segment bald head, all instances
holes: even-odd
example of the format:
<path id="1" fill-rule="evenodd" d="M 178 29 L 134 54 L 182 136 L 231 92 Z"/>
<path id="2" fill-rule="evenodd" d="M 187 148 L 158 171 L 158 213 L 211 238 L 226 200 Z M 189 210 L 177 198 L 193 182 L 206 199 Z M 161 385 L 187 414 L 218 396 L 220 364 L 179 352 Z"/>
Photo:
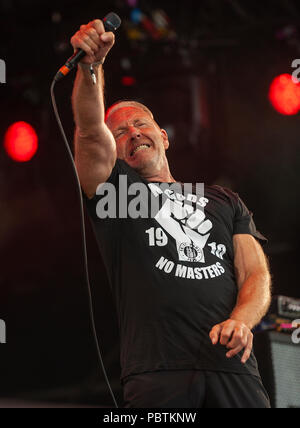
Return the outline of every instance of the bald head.
<path id="1" fill-rule="evenodd" d="M 114 104 L 106 111 L 105 122 L 107 122 L 110 116 L 116 111 L 121 108 L 132 107 L 138 108 L 142 110 L 148 114 L 151 118 L 153 121 L 154 119 L 154 117 L 152 113 L 144 104 L 134 101 L 120 101 Z"/>

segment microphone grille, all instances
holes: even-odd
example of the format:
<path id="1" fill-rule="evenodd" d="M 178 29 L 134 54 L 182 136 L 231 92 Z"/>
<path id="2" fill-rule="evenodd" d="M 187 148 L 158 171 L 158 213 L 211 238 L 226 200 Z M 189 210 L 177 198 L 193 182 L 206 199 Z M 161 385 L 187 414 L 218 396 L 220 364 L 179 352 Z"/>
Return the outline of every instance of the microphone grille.
<path id="1" fill-rule="evenodd" d="M 114 32 L 115 31 L 119 28 L 121 24 L 121 20 L 119 16 L 115 13 L 114 12 L 110 12 L 103 20 L 104 26 L 106 30 L 106 31 L 110 31 Z"/>

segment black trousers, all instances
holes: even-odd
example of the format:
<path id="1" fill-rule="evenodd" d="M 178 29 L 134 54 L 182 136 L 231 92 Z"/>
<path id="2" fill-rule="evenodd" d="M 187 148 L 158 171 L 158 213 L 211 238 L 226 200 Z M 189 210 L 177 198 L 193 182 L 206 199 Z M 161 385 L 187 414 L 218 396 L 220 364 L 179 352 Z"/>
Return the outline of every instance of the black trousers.
<path id="1" fill-rule="evenodd" d="M 123 382 L 124 402 L 124 408 L 270 408 L 270 401 L 260 378 L 254 376 L 220 372 L 185 370 L 171 370 L 145 373 L 126 377 Z"/>

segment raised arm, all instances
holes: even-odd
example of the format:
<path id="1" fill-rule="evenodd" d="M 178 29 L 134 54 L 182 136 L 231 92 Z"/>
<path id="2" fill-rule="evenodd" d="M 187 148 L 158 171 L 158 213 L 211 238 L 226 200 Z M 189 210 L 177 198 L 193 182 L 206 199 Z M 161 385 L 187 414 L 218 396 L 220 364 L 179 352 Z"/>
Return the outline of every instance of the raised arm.
<path id="1" fill-rule="evenodd" d="M 116 161 L 116 146 L 114 138 L 112 134 L 105 123 L 105 112 L 103 91 L 104 89 L 104 76 L 102 64 L 92 65 L 98 82 L 94 84 L 90 74 L 89 65 L 98 62 L 102 62 L 114 44 L 114 33 L 106 33 L 101 20 L 95 20 L 86 25 L 82 25 L 79 30 L 71 39 L 71 43 L 75 51 L 80 48 L 84 50 L 87 54 L 79 64 L 72 95 L 72 103 L 75 125 L 75 135 L 74 139 L 75 149 L 75 161 L 82 188 L 88 197 L 93 197 L 98 185 L 106 181 L 110 175 Z"/>

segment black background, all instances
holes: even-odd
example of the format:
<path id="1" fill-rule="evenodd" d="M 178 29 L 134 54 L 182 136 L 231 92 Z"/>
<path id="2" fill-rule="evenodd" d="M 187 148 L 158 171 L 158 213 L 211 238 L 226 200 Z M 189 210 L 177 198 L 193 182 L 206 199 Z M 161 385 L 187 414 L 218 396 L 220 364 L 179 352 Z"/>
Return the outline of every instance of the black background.
<path id="1" fill-rule="evenodd" d="M 115 10 L 124 22 L 118 33 L 116 45 L 105 63 L 107 106 L 121 98 L 136 99 L 145 103 L 152 109 L 159 124 L 169 131 L 171 144 L 168 155 L 173 176 L 183 182 L 203 182 L 227 186 L 238 193 L 254 215 L 256 226 L 270 240 L 265 252 L 269 257 L 273 279 L 273 293 L 300 297 L 298 282 L 299 230 L 299 116 L 281 116 L 272 107 L 268 99 L 268 91 L 272 79 L 281 73 L 292 73 L 291 62 L 300 56 L 300 4 L 295 1 L 205 0 L 179 2 L 143 0 L 136 3 L 150 19 L 154 10 L 161 9 L 168 15 L 173 36 L 155 40 L 138 24 L 135 28 L 143 35 L 143 40 L 134 41 L 128 36 L 131 9 L 126 0 L 97 2 L 61 1 L 26 1 L 2 0 L 0 4 L 1 18 L 1 47 L 0 58 L 5 60 L 7 69 L 7 83 L 0 86 L 1 101 L 0 137 L 2 142 L 7 126 L 18 120 L 28 121 L 38 131 L 39 149 L 32 161 L 24 164 L 13 162 L 0 145 L 0 256 L 1 264 L 0 287 L 0 316 L 7 324 L 7 344 L 0 344 L 0 397 L 89 404 L 113 405 L 98 362 L 89 319 L 88 297 L 84 277 L 82 256 L 78 198 L 71 166 L 52 112 L 49 88 L 56 71 L 72 53 L 69 39 L 81 25 Z M 118 332 L 115 311 L 106 276 L 90 226 L 87 221 L 88 254 L 96 323 L 99 340 L 111 385 L 120 404 L 122 397 L 119 383 Z M 55 90 L 60 113 L 71 145 L 74 128 L 70 100 L 75 72 L 57 85 Z M 122 86 L 121 78 L 127 75 L 133 76 L 137 83 L 131 87 Z M 123 67 L 130 62 L 130 69 Z"/>

